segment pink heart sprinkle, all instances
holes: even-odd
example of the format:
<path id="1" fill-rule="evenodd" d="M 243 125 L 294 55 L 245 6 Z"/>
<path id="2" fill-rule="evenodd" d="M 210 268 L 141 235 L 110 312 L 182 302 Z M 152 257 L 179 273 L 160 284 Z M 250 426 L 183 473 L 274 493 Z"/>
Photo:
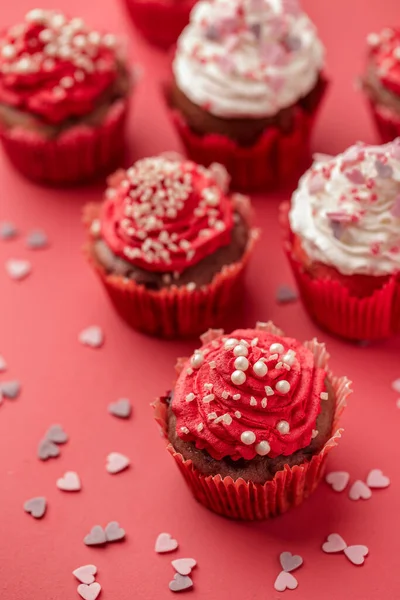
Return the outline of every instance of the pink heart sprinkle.
<path id="1" fill-rule="evenodd" d="M 89 585 L 84 584 L 80 584 L 77 589 L 78 592 L 81 597 L 85 600 L 96 600 L 99 595 L 101 591 L 101 587 L 99 583 L 96 582 Z"/>
<path id="2" fill-rule="evenodd" d="M 298 582 L 296 578 L 290 573 L 285 571 L 281 571 L 275 581 L 274 586 L 275 590 L 281 592 L 285 591 L 286 589 L 295 590 L 298 586 Z"/>
<path id="3" fill-rule="evenodd" d="M 376 489 L 380 489 L 387 488 L 390 484 L 390 479 L 386 476 L 383 473 L 380 469 L 375 469 L 370 471 L 367 478 L 367 484 L 369 488 Z"/>
<path id="4" fill-rule="evenodd" d="M 95 581 L 95 576 L 97 572 L 97 567 L 89 564 L 79 567 L 73 571 L 73 575 L 83 584 L 89 585 Z"/>
<path id="5" fill-rule="evenodd" d="M 351 170 L 346 172 L 345 174 L 348 180 L 352 183 L 358 185 L 365 183 L 365 178 L 361 171 L 355 168 Z"/>
<path id="6" fill-rule="evenodd" d="M 327 553 L 336 553 L 344 551 L 347 547 L 347 545 L 343 538 L 337 533 L 332 534 L 328 535 L 327 540 L 322 546 L 322 550 Z"/>
<path id="7" fill-rule="evenodd" d="M 372 493 L 369 487 L 361 480 L 356 480 L 353 484 L 350 489 L 349 494 L 349 499 L 356 501 L 360 499 L 366 500 L 371 498 Z"/>
<path id="8" fill-rule="evenodd" d="M 350 477 L 349 473 L 345 472 L 332 472 L 327 474 L 325 479 L 328 484 L 331 485 L 332 489 L 337 492 L 342 492 L 347 487 Z"/>
<path id="9" fill-rule="evenodd" d="M 280 562 L 283 570 L 288 573 L 300 567 L 303 563 L 303 558 L 299 555 L 293 555 L 289 552 L 284 552 L 280 554 Z"/>
<path id="10" fill-rule="evenodd" d="M 76 472 L 69 471 L 65 473 L 63 477 L 57 480 L 56 484 L 59 489 L 63 491 L 68 491 L 72 492 L 81 490 L 81 484 L 79 476 Z"/>
<path id="11" fill-rule="evenodd" d="M 192 570 L 197 564 L 196 560 L 192 558 L 184 558 L 180 559 L 177 559 L 172 561 L 171 563 L 173 567 L 177 572 L 178 573 L 183 576 L 186 576 L 190 574 Z"/>
<path id="12" fill-rule="evenodd" d="M 155 546 L 155 551 L 158 553 L 165 553 L 173 551 L 178 548 L 178 541 L 172 537 L 169 533 L 161 533 L 157 538 Z"/>
<path id="13" fill-rule="evenodd" d="M 365 558 L 368 554 L 369 550 L 367 546 L 363 545 L 353 545 L 355 546 L 350 546 L 344 549 L 344 552 L 347 558 L 355 565 L 363 565 Z"/>

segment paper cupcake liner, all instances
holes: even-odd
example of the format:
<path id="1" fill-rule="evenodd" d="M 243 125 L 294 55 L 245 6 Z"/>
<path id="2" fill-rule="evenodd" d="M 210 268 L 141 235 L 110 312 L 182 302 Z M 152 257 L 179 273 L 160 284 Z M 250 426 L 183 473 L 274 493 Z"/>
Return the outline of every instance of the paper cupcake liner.
<path id="1" fill-rule="evenodd" d="M 294 109 L 294 124 L 291 132 L 285 133 L 276 127 L 268 127 L 253 146 L 245 147 L 239 146 L 236 142 L 221 134 L 208 134 L 201 136 L 192 131 L 179 111 L 169 105 L 170 116 L 183 143 L 189 158 L 198 163 L 208 166 L 213 162 L 221 163 L 226 167 L 232 179 L 231 184 L 233 188 L 247 192 L 272 189 L 284 184 L 288 185 L 299 178 L 310 163 L 310 139 L 317 112 L 327 87 L 327 81 L 322 81 L 319 102 L 312 113 L 306 111 L 298 104 Z M 167 105 L 169 104 L 169 84 L 164 87 Z"/>
<path id="2" fill-rule="evenodd" d="M 20 126 L 9 128 L 3 128 L 0 132 L 0 138 L 4 148 L 10 160 L 19 171 L 29 178 L 39 182 L 54 184 L 71 184 L 91 179 L 95 176 L 109 172 L 119 166 L 124 150 L 124 134 L 128 102 L 124 99 L 115 102 L 110 108 L 102 124 L 95 127 L 84 124 L 73 126 L 54 139 L 50 139 L 39 133 Z"/>
<path id="3" fill-rule="evenodd" d="M 288 205 L 283 205 L 281 215 L 285 233 L 285 250 L 299 289 L 300 295 L 305 308 L 313 320 L 324 329 L 341 337 L 352 340 L 372 340 L 383 339 L 400 332 L 400 275 L 392 276 L 382 287 L 363 297 L 353 295 L 341 281 L 327 278 L 314 278 L 306 272 L 303 265 L 295 257 L 292 250 L 292 236 L 288 226 L 287 217 Z"/>
<path id="4" fill-rule="evenodd" d="M 205 329 L 221 325 L 226 319 L 228 310 L 240 295 L 240 288 L 247 263 L 259 234 L 258 230 L 252 229 L 249 234 L 249 241 L 245 252 L 240 261 L 224 267 L 208 285 L 192 290 L 190 286 L 181 287 L 173 286 L 157 291 L 148 290 L 145 286 L 118 275 L 106 273 L 103 267 L 96 259 L 92 251 L 92 240 L 87 244 L 84 250 L 90 263 L 98 275 L 116 310 L 125 321 L 135 329 L 153 335 L 166 338 L 179 338 L 196 336 Z M 84 221 L 88 229 L 99 213 L 99 206 L 91 204 L 84 208 Z"/>
<path id="5" fill-rule="evenodd" d="M 327 369 L 328 377 L 336 397 L 336 403 L 331 436 L 320 452 L 312 457 L 311 461 L 292 467 L 287 466 L 275 475 L 274 479 L 263 484 L 257 484 L 240 479 L 234 480 L 230 477 L 206 476 L 200 473 L 194 466 L 191 460 L 187 460 L 168 443 L 167 448 L 175 461 L 188 486 L 197 500 L 212 511 L 229 518 L 244 520 L 263 520 L 277 516 L 300 504 L 315 490 L 323 476 L 327 457 L 330 451 L 337 445 L 343 430 L 338 428 L 339 419 L 346 405 L 346 400 L 351 392 L 349 380 L 345 377 L 337 378 Z M 161 428 L 163 435 L 167 438 L 167 409 L 166 396 L 154 402 L 155 418 Z M 314 352 L 316 363 L 325 369 L 328 356 L 323 345 L 314 340 L 307 345 Z"/>
<path id="6" fill-rule="evenodd" d="M 400 114 L 396 113 L 389 108 L 382 105 L 376 104 L 371 100 L 369 100 L 370 109 L 380 136 L 383 143 L 388 143 L 400 136 Z"/>
<path id="7" fill-rule="evenodd" d="M 176 42 L 180 34 L 189 21 L 189 14 L 197 0 L 181 0 L 177 1 L 165 0 L 124 0 L 133 21 L 137 28 L 148 41 L 158 46 L 166 49 Z"/>

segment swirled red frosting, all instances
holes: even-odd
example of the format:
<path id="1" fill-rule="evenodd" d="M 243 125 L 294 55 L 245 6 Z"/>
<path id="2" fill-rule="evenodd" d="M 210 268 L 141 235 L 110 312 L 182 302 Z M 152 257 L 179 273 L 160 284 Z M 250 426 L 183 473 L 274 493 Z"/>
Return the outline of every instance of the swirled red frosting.
<path id="1" fill-rule="evenodd" d="M 5 31 L 0 40 L 0 103 L 13 107 L 37 116 L 46 123 L 55 125 L 73 117 L 81 117 L 93 111 L 99 99 L 115 81 L 117 76 L 117 58 L 114 35 L 108 34 L 103 35 L 96 31 L 90 31 L 80 18 L 67 19 L 62 13 L 48 10 L 34 9 L 27 14 L 24 22 Z"/>
<path id="2" fill-rule="evenodd" d="M 259 330 L 236 330 L 228 337 L 222 336 L 204 345 L 185 365 L 178 379 L 172 401 L 172 409 L 176 417 L 177 433 L 183 440 L 193 442 L 198 449 L 204 449 L 216 460 L 230 456 L 234 461 L 243 458 L 249 460 L 258 455 L 274 457 L 281 455 L 287 456 L 309 445 L 315 432 L 315 427 L 322 401 L 328 399 L 325 385 L 326 371 L 315 366 L 312 352 L 295 340 Z"/>
<path id="3" fill-rule="evenodd" d="M 142 159 L 128 170 L 107 193 L 107 198 L 103 206 L 101 216 L 101 232 L 104 239 L 114 253 L 135 265 L 151 271 L 180 273 L 190 266 L 215 252 L 219 247 L 229 244 L 233 223 L 233 213 L 232 202 L 226 193 L 227 174 L 219 164 L 206 169 L 190 161 L 161 157 Z"/>
<path id="4" fill-rule="evenodd" d="M 368 36 L 368 41 L 370 49 L 370 54 L 369 58 L 372 62 L 375 68 L 378 78 L 385 87 L 395 94 L 400 95 L 400 28 L 386 28 L 378 34 L 373 33 Z"/>

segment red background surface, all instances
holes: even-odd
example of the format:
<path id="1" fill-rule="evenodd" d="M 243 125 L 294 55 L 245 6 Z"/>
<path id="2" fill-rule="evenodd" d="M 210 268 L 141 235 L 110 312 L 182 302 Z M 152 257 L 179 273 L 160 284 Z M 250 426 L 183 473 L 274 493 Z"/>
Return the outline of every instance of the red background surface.
<path id="1" fill-rule="evenodd" d="M 191 498 L 156 429 L 148 403 L 170 386 L 176 356 L 189 353 L 194 343 L 157 341 L 131 331 L 118 319 L 80 253 L 83 237 L 79 213 L 84 202 L 100 198 L 101 186 L 75 190 L 45 190 L 22 179 L 0 154 L 0 220 L 13 220 L 24 233 L 37 226 L 46 230 L 51 240 L 51 249 L 34 253 L 24 248 L 23 239 L 0 243 L 0 351 L 10 366 L 0 380 L 19 377 L 24 387 L 18 401 L 4 401 L 0 411 L 0 600 L 67 600 L 78 597 L 72 569 L 90 562 L 98 566 L 103 600 L 166 599 L 172 596 L 167 586 L 172 576 L 171 555 L 156 556 L 153 549 L 156 536 L 162 531 L 170 531 L 181 543 L 177 556 L 193 556 L 200 564 L 193 574 L 195 588 L 190 597 L 211 600 L 250 600 L 282 597 L 272 587 L 279 570 L 278 554 L 285 550 L 303 555 L 304 565 L 297 573 L 299 588 L 285 595 L 308 600 L 378 600 L 399 598 L 398 535 L 398 509 L 400 494 L 397 444 L 400 416 L 390 382 L 400 376 L 399 339 L 362 348 L 347 344 L 322 333 L 310 322 L 300 304 L 278 307 L 273 297 L 277 284 L 292 281 L 280 247 L 277 219 L 277 196 L 254 198 L 258 224 L 263 228 L 263 239 L 250 268 L 248 280 L 248 307 L 244 325 L 271 318 L 291 335 L 304 339 L 317 335 L 328 343 L 334 370 L 354 380 L 354 394 L 343 421 L 346 431 L 341 445 L 329 460 L 329 468 L 349 470 L 353 479 L 365 477 L 370 469 L 379 467 L 393 479 L 390 489 L 373 493 L 371 501 L 350 502 L 345 493 L 337 495 L 324 485 L 300 508 L 270 523 L 250 524 L 230 522 L 208 512 Z M 360 95 L 354 90 L 354 78 L 362 67 L 365 34 L 386 24 L 396 24 L 398 0 L 337 0 L 333 2 L 305 0 L 303 4 L 317 23 L 328 50 L 329 73 L 333 82 L 315 134 L 314 149 L 336 153 L 359 138 L 371 143 L 376 137 Z M 85 18 L 95 26 L 130 34 L 131 59 L 143 65 L 146 74 L 138 87 L 129 128 L 132 159 L 179 147 L 158 95 L 158 83 L 167 66 L 167 58 L 134 37 L 122 8 L 114 1 L 58 0 L 58 7 Z M 320 548 L 327 534 L 337 531 L 351 544 L 368 544 L 371 553 L 363 567 L 357 569 L 342 556 L 325 555 Z M 94 524 L 117 519 L 127 532 L 127 541 L 103 549 L 87 548 L 81 540 Z M 61 457 L 42 464 L 36 457 L 37 444 L 50 424 L 60 422 L 70 436 L 70 442 L 61 448 Z M 10 257 L 29 257 L 34 265 L 32 275 L 20 284 L 9 279 L 2 264 Z M 90 324 L 101 324 L 107 336 L 102 350 L 87 349 L 76 341 L 79 331 Z M 113 477 L 104 470 L 105 457 L 111 451 L 123 452 L 132 459 L 132 469 Z M 23 501 L 35 495 L 46 495 L 50 506 L 44 520 L 36 521 L 22 511 Z M 54 483 L 66 470 L 77 470 L 84 484 L 78 495 L 59 492 Z M 0 3 L 0 23 L 16 22 L 32 5 L 27 0 Z M 124 396 L 133 400 L 133 419 L 125 422 L 107 415 L 108 403 Z"/>

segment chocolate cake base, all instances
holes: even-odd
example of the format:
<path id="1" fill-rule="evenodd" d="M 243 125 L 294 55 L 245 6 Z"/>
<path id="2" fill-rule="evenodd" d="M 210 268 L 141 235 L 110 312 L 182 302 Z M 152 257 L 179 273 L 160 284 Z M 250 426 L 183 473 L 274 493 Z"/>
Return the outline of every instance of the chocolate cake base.
<path id="1" fill-rule="evenodd" d="M 258 456 L 249 461 L 242 459 L 235 461 L 227 457 L 220 460 L 215 460 L 204 450 L 197 449 L 193 443 L 183 441 L 176 433 L 176 419 L 170 403 L 168 410 L 168 438 L 175 450 L 181 454 L 187 460 L 191 460 L 195 468 L 205 476 L 221 475 L 221 477 L 230 477 L 234 480 L 241 478 L 245 481 L 249 481 L 259 484 L 263 484 L 273 479 L 277 472 L 283 470 L 285 465 L 292 467 L 310 461 L 313 455 L 318 454 L 331 436 L 336 403 L 336 399 L 330 382 L 326 379 L 326 385 L 328 393 L 328 399 L 321 402 L 321 411 L 317 419 L 316 426 L 318 434 L 306 448 L 301 449 L 289 456 L 280 456 L 273 458 Z"/>

